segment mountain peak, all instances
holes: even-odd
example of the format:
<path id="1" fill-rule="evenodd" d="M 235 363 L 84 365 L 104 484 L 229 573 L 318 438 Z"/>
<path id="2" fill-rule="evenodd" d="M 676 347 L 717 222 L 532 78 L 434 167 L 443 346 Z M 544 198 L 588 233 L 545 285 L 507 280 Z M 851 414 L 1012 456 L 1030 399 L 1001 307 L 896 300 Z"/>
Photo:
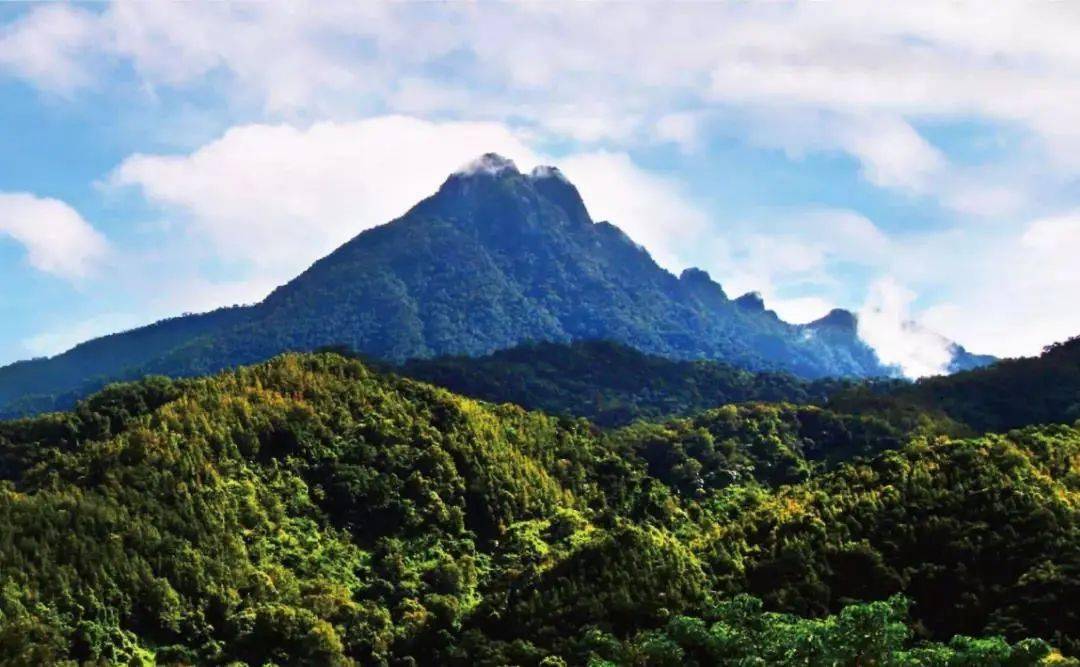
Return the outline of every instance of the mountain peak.
<path id="1" fill-rule="evenodd" d="M 471 176 L 480 174 L 493 176 L 497 176 L 504 173 L 519 174 L 517 167 L 513 160 L 504 157 L 496 153 L 488 152 L 464 165 L 454 172 L 454 175 L 463 176 Z"/>
<path id="2" fill-rule="evenodd" d="M 756 291 L 748 292 L 737 298 L 734 302 L 736 305 L 750 312 L 761 312 L 765 310 L 764 302 L 761 293 Z"/>
<path id="3" fill-rule="evenodd" d="M 530 178 L 535 180 L 554 179 L 567 183 L 570 182 L 557 166 L 541 165 L 535 167 L 530 173 Z"/>
<path id="4" fill-rule="evenodd" d="M 536 191 L 563 210 L 571 220 L 581 224 L 591 224 L 591 220 L 586 207 L 577 189 L 556 166 L 537 166 L 529 173 L 529 180 Z"/>
<path id="5" fill-rule="evenodd" d="M 810 322 L 808 326 L 817 328 L 826 326 L 853 331 L 857 330 L 857 318 L 853 313 L 845 309 L 835 308 L 821 318 Z"/>
<path id="6" fill-rule="evenodd" d="M 753 291 L 732 301 L 705 271 L 689 269 L 677 277 L 655 263 L 647 251 L 612 223 L 593 222 L 576 187 L 554 167 L 542 166 L 522 174 L 511 159 L 487 152 L 455 172 L 434 192 L 389 224 L 366 230 L 255 305 L 197 316 L 183 317 L 87 343 L 53 359 L 0 368 L 0 415 L 43 397 L 72 396 L 99 379 L 118 380 L 144 373 L 185 375 L 260 361 L 280 352 L 343 345 L 373 359 L 394 361 L 441 355 L 480 355 L 526 342 L 608 339 L 671 358 L 719 360 L 752 370 L 786 370 L 803 377 L 888 375 L 891 371 L 862 339 L 835 325 L 813 330 L 784 322 Z M 850 323 L 850 315 L 832 313 L 824 323 Z M 985 359 L 969 355 L 962 363 L 975 366 Z"/>
<path id="7" fill-rule="evenodd" d="M 678 278 L 682 281 L 693 283 L 707 283 L 712 282 L 711 278 L 707 271 L 695 267 L 691 267 L 683 270 Z"/>

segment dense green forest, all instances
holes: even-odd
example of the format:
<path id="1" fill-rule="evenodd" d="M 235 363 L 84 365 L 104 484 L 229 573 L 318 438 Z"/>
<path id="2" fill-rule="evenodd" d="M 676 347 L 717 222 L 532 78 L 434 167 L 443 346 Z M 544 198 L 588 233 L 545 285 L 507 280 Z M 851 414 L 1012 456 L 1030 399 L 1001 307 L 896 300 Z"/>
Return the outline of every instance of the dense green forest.
<path id="1" fill-rule="evenodd" d="M 0 424 L 0 662 L 29 665 L 59 662 L 191 664 L 622 664 L 985 665 L 1076 664 L 1080 644 L 1080 426 L 1051 425 L 967 438 L 950 436 L 955 423 L 903 409 L 855 414 L 791 403 L 722 405 L 697 414 L 602 431 L 588 421 L 480 402 L 410 379 L 373 371 L 358 360 L 323 354 L 287 356 L 213 377 L 179 380 L 156 378 L 110 387 L 68 411 Z"/>
<path id="2" fill-rule="evenodd" d="M 1001 360 L 990 366 L 943 376 L 926 378 L 913 383 L 898 381 L 874 381 L 842 385 L 830 398 L 827 404 L 839 411 L 876 413 L 885 416 L 916 415 L 934 413 L 966 426 L 974 432 L 1002 431 L 1034 424 L 1072 423 L 1080 419 L 1080 337 L 1047 347 L 1039 357 Z"/>
<path id="3" fill-rule="evenodd" d="M 990 367 L 925 380 L 899 392 L 899 396 L 910 398 L 922 405 L 935 406 L 951 416 L 980 430 L 1003 430 L 1029 424 L 1059 422 L 1070 423 L 1080 418 L 1080 337 L 1047 347 L 1040 357 L 1003 360 Z"/>
<path id="4" fill-rule="evenodd" d="M 729 403 L 755 401 L 809 404 L 825 403 L 829 396 L 853 383 L 842 380 L 805 381 L 787 373 L 754 373 L 714 361 L 679 361 L 646 354 L 624 345 L 607 341 L 581 341 L 569 344 L 544 343 L 528 344 L 482 357 L 446 357 L 412 360 L 392 369 L 403 375 L 444 387 L 457 393 L 494 402 L 507 402 L 557 415 L 584 417 L 601 426 L 624 425 L 638 419 L 655 419 L 676 415 L 685 415 Z"/>
<path id="5" fill-rule="evenodd" d="M 990 366 L 911 382 L 900 380 L 804 380 L 785 373 L 751 373 L 722 363 L 677 361 L 644 354 L 616 343 L 591 341 L 563 344 L 548 343 L 527 345 L 478 358 L 450 357 L 411 361 L 394 368 L 396 372 L 484 400 L 513 403 L 553 414 L 584 417 L 602 426 L 623 425 L 635 420 L 687 415 L 726 403 L 755 401 L 826 405 L 837 412 L 875 414 L 908 431 L 932 421 L 938 431 L 956 434 L 1001 431 L 1034 424 L 1071 423 L 1080 418 L 1080 338 L 1049 346 L 1040 357 L 1003 360 Z"/>

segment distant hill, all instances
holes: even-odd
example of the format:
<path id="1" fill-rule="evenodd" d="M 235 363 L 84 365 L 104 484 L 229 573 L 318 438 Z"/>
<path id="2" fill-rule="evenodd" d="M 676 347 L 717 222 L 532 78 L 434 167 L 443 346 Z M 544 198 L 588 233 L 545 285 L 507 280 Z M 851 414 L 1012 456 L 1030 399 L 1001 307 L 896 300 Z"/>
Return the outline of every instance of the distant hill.
<path id="1" fill-rule="evenodd" d="M 530 341 L 614 340 L 643 351 L 679 359 L 712 359 L 750 370 L 784 371 L 806 378 L 895 375 L 857 335 L 854 316 L 841 310 L 805 326 L 785 323 L 753 294 L 733 300 L 705 272 L 691 268 L 677 277 L 659 267 L 646 251 L 610 222 L 593 222 L 576 188 L 554 167 L 542 167 L 522 175 L 510 161 L 490 153 L 447 179 L 437 192 L 391 223 L 365 231 L 254 306 L 173 319 L 152 326 L 91 341 L 53 359 L 25 362 L 0 369 L 0 416 L 67 406 L 105 381 L 158 373 L 174 376 L 195 375 L 268 358 L 285 350 L 308 351 L 327 345 L 342 345 L 373 358 L 395 362 L 444 355 L 482 355 Z M 962 365 L 972 362 L 959 347 L 954 355 Z"/>
<path id="2" fill-rule="evenodd" d="M 952 375 L 925 379 L 907 387 L 899 387 L 895 392 L 896 396 L 941 409 L 953 418 L 982 431 L 1001 431 L 1033 424 L 1056 423 L 1072 423 L 1080 419 L 1080 336 L 1049 347 L 1038 357 L 1001 360 L 993 365 Z"/>
<path id="3" fill-rule="evenodd" d="M 498 403 L 508 402 L 555 415 L 584 417 L 601 426 L 618 426 L 637 420 L 690 414 L 730 403 L 753 401 L 805 404 L 822 403 L 851 381 L 829 379 L 808 381 L 783 372 L 750 372 L 720 362 L 673 360 L 643 353 L 624 345 L 606 341 L 580 341 L 568 344 L 554 343 L 527 344 L 481 357 L 442 357 L 409 361 L 393 369 L 400 374 L 441 386 L 460 394 Z"/>
<path id="4" fill-rule="evenodd" d="M 988 366 L 945 376 L 927 378 L 914 382 L 880 380 L 850 384 L 834 394 L 826 404 L 843 412 L 874 413 L 894 421 L 906 414 L 925 416 L 929 410 L 964 425 L 974 432 L 1001 432 L 1030 425 L 1055 423 L 1072 424 L 1080 419 L 1080 336 L 1065 342 L 1048 346 L 1039 357 L 1000 360 Z"/>

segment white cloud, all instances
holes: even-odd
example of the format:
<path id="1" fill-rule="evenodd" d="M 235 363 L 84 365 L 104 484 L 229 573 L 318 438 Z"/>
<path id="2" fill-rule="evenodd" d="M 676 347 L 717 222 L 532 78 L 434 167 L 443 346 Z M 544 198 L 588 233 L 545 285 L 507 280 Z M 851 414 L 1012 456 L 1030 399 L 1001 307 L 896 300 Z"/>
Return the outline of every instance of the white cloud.
<path id="1" fill-rule="evenodd" d="M 676 272 L 687 266 L 685 259 L 691 246 L 699 241 L 708 228 L 708 218 L 701 209 L 692 204 L 676 182 L 647 172 L 636 166 L 625 153 L 593 152 L 558 159 L 558 166 L 578 188 L 594 220 L 607 220 L 618 226 L 636 242 L 646 247 L 661 266 Z"/>
<path id="2" fill-rule="evenodd" d="M 809 153 L 824 152 L 846 153 L 858 161 L 862 178 L 876 186 L 913 194 L 931 194 L 942 197 L 951 192 L 954 170 L 943 153 L 928 142 L 906 121 L 898 115 L 821 111 L 788 108 L 781 105 L 767 110 L 756 110 L 737 115 L 727 120 L 735 122 L 727 131 L 756 146 L 783 150 L 791 159 L 800 159 Z"/>
<path id="3" fill-rule="evenodd" d="M 701 112 L 679 111 L 663 115 L 656 122 L 654 131 L 657 139 L 661 141 L 674 143 L 685 153 L 693 153 L 701 147 L 704 117 Z"/>
<path id="4" fill-rule="evenodd" d="M 88 12 L 66 5 L 50 4 L 38 7 L 8 25 L 0 26 L 0 70 L 7 69 L 51 92 L 68 93 L 74 89 L 88 85 L 94 81 L 89 61 L 98 46 L 93 43 L 96 30 L 96 18 Z"/>
<path id="5" fill-rule="evenodd" d="M 854 118 L 843 127 L 839 141 L 842 147 L 857 158 L 863 166 L 863 174 L 868 181 L 878 186 L 902 188 L 917 192 L 926 191 L 933 183 L 933 179 L 943 171 L 946 161 L 940 152 L 928 143 L 907 123 L 896 117 L 878 118 Z"/>
<path id="6" fill-rule="evenodd" d="M 807 323 L 822 317 L 837 306 L 831 301 L 817 296 L 807 296 L 809 297 L 783 298 L 777 298 L 766 301 L 766 307 L 773 310 L 785 321 L 798 324 Z"/>
<path id="7" fill-rule="evenodd" d="M 631 115 L 623 115 L 616 112 L 599 112 L 595 115 L 587 115 L 576 111 L 566 116 L 563 110 L 551 109 L 551 115 L 538 120 L 544 128 L 557 135 L 585 143 L 596 143 L 604 141 L 626 141 L 635 135 L 641 121 Z"/>
<path id="8" fill-rule="evenodd" d="M 948 285 L 947 297 L 918 316 L 927 326 L 963 343 L 970 349 L 1007 356 L 1036 355 L 1044 345 L 1080 334 L 1080 309 L 1075 307 L 1080 289 L 1080 264 L 1075 260 L 1080 254 L 1080 211 L 1033 221 L 1017 234 L 999 234 L 991 238 L 966 238 L 966 245 L 954 242 L 937 251 L 952 258 L 922 263 L 942 265 L 924 283 Z"/>
<path id="9" fill-rule="evenodd" d="M 705 251 L 691 254 L 734 296 L 750 291 L 759 291 L 768 306 L 790 321 L 805 322 L 822 316 L 831 308 L 848 301 L 846 285 L 833 274 L 837 266 L 844 265 L 872 267 L 885 261 L 893 249 L 891 239 L 867 218 L 851 210 L 823 208 L 781 209 L 760 217 L 728 225 L 712 238 L 696 239 L 695 244 Z M 788 290 L 793 287 L 812 288 L 815 294 L 789 295 Z"/>
<path id="10" fill-rule="evenodd" d="M 435 190 L 447 176 L 481 152 L 495 152 L 511 158 L 522 168 L 555 161 L 541 156 L 510 128 L 496 123 L 431 122 L 403 116 L 388 116 L 347 123 L 322 122 L 303 129 L 287 125 L 246 125 L 233 128 L 218 139 L 184 155 L 131 155 L 112 173 L 112 185 L 137 187 L 146 199 L 185 219 L 191 234 L 210 243 L 222 258 L 251 265 L 260 279 L 284 281 L 359 232 L 394 219 Z M 556 161 L 580 190 L 595 219 L 609 219 L 651 250 L 660 262 L 676 270 L 682 243 L 705 231 L 706 216 L 689 202 L 673 182 L 643 171 L 624 153 L 593 152 L 567 156 Z"/>
<path id="11" fill-rule="evenodd" d="M 56 199 L 41 198 L 25 193 L 0 193 L 0 237 L 9 236 L 25 248 L 29 264 L 38 270 L 72 280 L 82 278 L 92 273 L 106 254 L 108 247 L 106 240 L 70 206 Z"/>
<path id="12" fill-rule="evenodd" d="M 495 151 L 523 162 L 533 162 L 536 155 L 504 126 L 488 123 L 433 123 L 403 116 L 373 118 L 351 123 L 319 123 L 302 130 L 288 125 L 246 125 L 232 128 L 220 138 L 186 155 L 135 155 L 125 160 L 113 173 L 114 185 L 138 187 L 149 201 L 187 215 L 192 233 L 209 241 L 222 257 L 245 262 L 285 280 L 357 233 L 397 217 L 436 188 L 454 170 L 481 152 Z"/>
<path id="13" fill-rule="evenodd" d="M 390 73 L 375 59 L 361 57 L 366 42 L 388 38 L 392 26 L 383 19 L 388 10 L 374 5 L 324 3 L 316 7 L 299 7 L 284 3 L 261 3 L 238 6 L 224 4 L 200 6 L 182 3 L 118 3 L 111 4 L 102 18 L 100 48 L 114 56 L 130 62 L 142 80 L 151 86 L 188 87 L 216 74 L 227 74 L 228 90 L 243 101 L 259 104 L 270 113 L 289 114 L 302 110 L 328 112 L 330 104 L 356 104 L 356 96 L 387 93 Z M 432 42 L 417 34 L 412 47 L 419 50 Z M 341 97 L 348 94 L 351 102 L 345 102 Z"/>
<path id="14" fill-rule="evenodd" d="M 1080 171 L 1080 129 L 1074 121 L 1080 102 L 1080 47 L 1075 39 L 1080 16 L 1069 4 L 998 3 L 991 7 L 918 3 L 886 11 L 869 4 L 817 5 L 535 5 L 379 5 L 334 2 L 302 7 L 288 4 L 115 3 L 95 13 L 58 6 L 35 7 L 5 29 L 6 50 L 0 66 L 45 87 L 70 87 L 88 83 L 87 62 L 101 56 L 133 70 L 149 90 L 159 86 L 187 88 L 210 82 L 220 94 L 258 105 L 275 118 L 354 115 L 359 107 L 372 112 L 450 112 L 476 119 L 527 121 L 584 141 L 654 138 L 684 144 L 692 130 L 679 110 L 712 105 L 795 119 L 798 127 L 823 112 L 845 121 L 817 129 L 829 132 L 808 149 L 846 150 L 859 159 L 869 180 L 885 187 L 922 188 L 943 165 L 939 155 L 911 125 L 917 120 L 974 118 L 1019 125 L 1036 138 L 1061 169 Z M 792 137 L 791 122 L 770 125 L 778 137 Z M 116 68 L 98 67 L 96 76 L 114 76 Z"/>
<path id="15" fill-rule="evenodd" d="M 858 314 L 858 335 L 874 349 L 883 363 L 899 367 L 906 377 L 915 378 L 946 373 L 952 357 L 948 341 L 941 336 L 918 326 L 912 321 L 910 307 L 915 298 L 915 293 L 901 285 L 891 278 L 883 278 L 871 285 L 868 297 Z"/>
<path id="16" fill-rule="evenodd" d="M 1076 275 L 1077 271 L 1076 251 L 1080 248 L 1080 213 L 1038 220 L 1030 224 L 1021 237 L 1023 246 L 1038 254 L 1043 260 L 1051 262 L 1054 270 Z"/>

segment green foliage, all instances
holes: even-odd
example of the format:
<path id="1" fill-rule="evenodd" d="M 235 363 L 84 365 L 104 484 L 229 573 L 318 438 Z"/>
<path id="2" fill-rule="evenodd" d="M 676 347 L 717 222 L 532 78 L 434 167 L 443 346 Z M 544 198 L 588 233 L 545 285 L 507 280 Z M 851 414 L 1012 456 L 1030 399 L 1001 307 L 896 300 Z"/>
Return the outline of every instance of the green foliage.
<path id="1" fill-rule="evenodd" d="M 805 484 L 783 488 L 742 508 L 734 520 L 706 524 L 701 554 L 730 591 L 754 592 L 772 607 L 815 616 L 856 600 L 874 600 L 900 591 L 915 601 L 914 616 L 934 637 L 990 632 L 1016 636 L 1016 630 L 1050 640 L 1072 652 L 1079 650 L 1080 611 L 1071 601 L 1080 600 L 1080 524 L 1077 465 L 1080 460 L 1080 430 L 1064 427 L 1046 427 L 964 441 L 920 440 L 864 463 L 846 464 Z"/>
<path id="2" fill-rule="evenodd" d="M 329 355 L 291 355 L 210 378 L 115 385 L 68 412 L 0 424 L 0 663 L 351 664 L 1039 664 L 1056 658 L 1041 638 L 1072 654 L 1078 653 L 1080 431 L 1060 425 L 960 441 L 908 433 L 885 420 L 787 404 L 729 406 L 659 424 L 641 423 L 604 433 L 587 422 L 476 402 L 412 380 L 375 373 L 356 360 Z"/>
<path id="3" fill-rule="evenodd" d="M 893 597 L 886 601 L 850 605 L 837 614 L 820 619 L 809 619 L 783 614 L 763 612 L 760 601 L 743 594 L 714 607 L 702 617 L 676 616 L 661 628 L 640 633 L 626 640 L 595 634 L 586 638 L 575 648 L 588 655 L 589 664 L 660 665 L 931 665 L 1032 665 L 1049 663 L 1055 659 L 1053 651 L 1045 642 L 1030 639 L 1012 646 L 999 638 L 977 640 L 959 636 L 944 644 L 913 644 L 907 618 L 907 603 L 903 598 Z"/>
<path id="4" fill-rule="evenodd" d="M 913 415 L 942 414 L 979 432 L 998 432 L 1035 424 L 1062 423 L 1071 424 L 1080 420 L 1080 337 L 1047 347 L 1040 357 L 1003 360 L 986 367 L 945 376 L 924 379 L 914 384 L 896 383 L 849 388 L 833 398 L 830 404 L 839 410 Z"/>
<path id="5" fill-rule="evenodd" d="M 693 417 L 671 420 L 662 424 L 641 422 L 612 433 L 611 438 L 646 462 L 649 475 L 658 479 L 683 496 L 700 499 L 707 490 L 721 488 L 739 482 L 755 481 L 772 485 L 786 484 L 805 480 L 816 470 L 830 467 L 836 463 L 898 447 L 904 442 L 906 435 L 881 419 L 837 414 L 820 408 L 785 404 L 745 404 L 727 406 L 703 412 Z"/>
<path id="6" fill-rule="evenodd" d="M 443 357 L 427 360 L 412 360 L 394 369 L 403 375 L 444 387 L 457 393 L 494 402 L 508 402 L 551 414 L 584 417 L 601 426 L 621 426 L 640 419 L 653 420 L 668 416 L 690 414 L 730 403 L 756 401 L 807 404 L 824 402 L 832 393 L 851 383 L 834 380 L 805 381 L 785 373 L 754 373 L 713 361 L 677 361 L 642 353 L 630 347 L 607 341 L 583 341 L 570 344 L 542 343 L 524 345 L 483 357 Z"/>

